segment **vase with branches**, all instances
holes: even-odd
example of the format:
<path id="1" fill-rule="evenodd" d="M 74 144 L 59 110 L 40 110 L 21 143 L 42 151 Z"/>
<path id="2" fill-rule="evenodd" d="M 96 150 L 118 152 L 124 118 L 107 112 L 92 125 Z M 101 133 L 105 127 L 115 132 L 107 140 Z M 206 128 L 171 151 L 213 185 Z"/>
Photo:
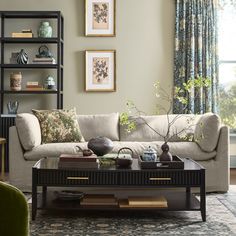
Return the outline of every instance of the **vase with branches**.
<path id="1" fill-rule="evenodd" d="M 165 114 L 167 122 L 166 132 L 162 133 L 146 121 L 145 117 L 146 113 L 141 110 L 136 106 L 134 102 L 128 101 L 126 105 L 127 107 L 127 111 L 120 114 L 120 124 L 124 126 L 127 133 L 134 131 L 137 127 L 137 124 L 143 124 L 150 128 L 154 132 L 163 139 L 163 144 L 161 148 L 163 152 L 160 156 L 160 161 L 168 161 L 172 160 L 172 156 L 169 151 L 169 147 L 168 143 L 174 136 L 182 139 L 189 140 L 193 140 L 193 135 L 189 135 L 190 131 L 192 130 L 195 125 L 194 118 L 195 120 L 195 116 L 188 115 L 186 111 L 189 105 L 188 98 L 189 96 L 193 96 L 196 98 L 205 90 L 210 86 L 210 79 L 198 76 L 194 78 L 183 84 L 182 88 L 178 87 L 174 87 L 172 95 L 169 94 L 165 89 L 161 87 L 159 82 L 154 83 L 156 103 L 156 108 L 157 114 Z M 171 115 L 173 108 L 173 100 L 176 99 L 182 104 L 182 114 Z M 182 116 L 185 116 L 187 125 L 181 129 L 175 128 L 175 124 Z M 169 104 L 166 106 L 161 104 Z M 199 139 L 204 137 L 198 137 Z"/>

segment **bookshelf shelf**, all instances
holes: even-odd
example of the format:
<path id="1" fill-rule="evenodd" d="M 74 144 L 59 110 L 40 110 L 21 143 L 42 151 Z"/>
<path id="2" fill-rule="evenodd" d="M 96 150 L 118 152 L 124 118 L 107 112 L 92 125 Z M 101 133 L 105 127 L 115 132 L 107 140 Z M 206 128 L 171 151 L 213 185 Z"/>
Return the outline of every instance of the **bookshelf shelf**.
<path id="1" fill-rule="evenodd" d="M 59 39 L 55 37 L 51 38 L 39 38 L 35 37 L 31 38 L 22 38 L 6 37 L 2 37 L 4 38 L 0 38 L 0 40 L 2 43 L 17 44 L 27 44 L 29 43 L 36 44 L 34 43 L 39 44 L 55 44 L 59 42 L 63 43 L 63 40 Z"/>
<path id="2" fill-rule="evenodd" d="M 39 90 L 30 90 L 29 89 L 25 90 L 16 91 L 6 90 L 2 91 L 6 94 L 56 94 L 59 92 L 56 90 L 49 90 L 45 89 Z M 60 93 L 62 92 L 61 90 Z"/>
<path id="3" fill-rule="evenodd" d="M 1 68 L 6 68 L 13 69 L 17 68 L 21 69 L 19 68 L 26 69 L 30 69 L 45 68 L 49 68 L 56 69 L 60 66 L 57 64 L 47 64 L 34 63 L 30 64 L 1 64 Z"/>

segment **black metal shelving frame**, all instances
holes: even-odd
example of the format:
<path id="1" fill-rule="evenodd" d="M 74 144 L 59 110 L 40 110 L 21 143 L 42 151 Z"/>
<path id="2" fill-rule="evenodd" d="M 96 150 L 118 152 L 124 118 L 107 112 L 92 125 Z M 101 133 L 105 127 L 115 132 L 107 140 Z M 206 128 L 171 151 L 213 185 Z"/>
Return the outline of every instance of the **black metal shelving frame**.
<path id="1" fill-rule="evenodd" d="M 5 95 L 10 95 L 19 94 L 23 96 L 26 94 L 54 94 L 56 97 L 56 109 L 63 109 L 63 72 L 64 58 L 63 54 L 64 50 L 64 19 L 62 13 L 59 11 L 0 11 L 1 25 L 0 44 L 0 54 L 1 52 L 0 61 L 0 127 L 0 136 L 7 138 L 6 161 L 6 166 L 7 172 L 9 168 L 8 165 L 8 150 L 9 126 L 15 125 L 15 119 L 10 115 L 4 114 L 4 105 Z M 4 88 L 4 82 L 5 70 L 17 69 L 17 68 L 21 69 L 34 70 L 52 69 L 57 71 L 57 88 L 54 90 L 30 90 L 12 91 Z M 16 64 L 7 64 L 4 62 L 5 54 L 5 45 L 8 44 L 55 44 L 57 48 L 57 64 L 22 64 L 24 65 Z M 56 19 L 57 23 L 57 36 L 50 38 L 40 38 L 36 37 L 30 38 L 14 38 L 5 36 L 5 24 L 7 19 Z"/>
<path id="2" fill-rule="evenodd" d="M 4 95 L 10 93 L 10 91 L 4 89 L 4 75 L 5 69 L 13 69 L 17 68 L 28 69 L 57 69 L 57 90 L 49 92 L 50 91 L 21 91 L 13 93 L 15 94 L 47 94 L 51 93 L 57 95 L 57 108 L 62 110 L 63 106 L 63 68 L 64 60 L 63 56 L 64 46 L 64 19 L 60 11 L 0 11 L 1 23 L 1 35 L 0 39 L 1 47 L 1 61 L 0 65 L 1 71 L 1 78 L 0 95 L 1 99 L 0 108 L 0 114 L 3 114 L 4 104 Z M 15 64 L 4 64 L 4 54 L 5 44 L 25 44 L 23 43 L 32 44 L 57 44 L 57 64 L 27 64 L 23 65 Z M 17 38 L 5 37 L 5 20 L 10 18 L 19 19 L 26 19 L 24 18 L 33 19 L 44 19 L 44 18 L 57 20 L 57 37 L 49 38 Z"/>

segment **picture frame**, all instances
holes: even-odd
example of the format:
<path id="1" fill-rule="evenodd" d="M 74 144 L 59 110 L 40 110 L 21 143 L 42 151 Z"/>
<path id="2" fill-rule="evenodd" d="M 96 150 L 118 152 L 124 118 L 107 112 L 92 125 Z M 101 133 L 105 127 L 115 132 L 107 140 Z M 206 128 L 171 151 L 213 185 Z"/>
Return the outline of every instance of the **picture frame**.
<path id="1" fill-rule="evenodd" d="M 85 50 L 85 91 L 88 92 L 115 92 L 116 90 L 116 51 L 114 50 Z"/>
<path id="2" fill-rule="evenodd" d="M 116 0 L 85 0 L 85 36 L 98 37 L 114 37 L 116 34 Z"/>

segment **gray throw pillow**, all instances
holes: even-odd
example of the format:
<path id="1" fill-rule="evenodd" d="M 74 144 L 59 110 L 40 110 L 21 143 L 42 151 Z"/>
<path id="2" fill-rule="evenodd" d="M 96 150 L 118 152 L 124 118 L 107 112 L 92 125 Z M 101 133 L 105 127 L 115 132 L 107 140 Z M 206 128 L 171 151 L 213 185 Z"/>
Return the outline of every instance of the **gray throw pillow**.
<path id="1" fill-rule="evenodd" d="M 200 118 L 197 123 L 194 135 L 194 139 L 197 144 L 198 142 L 198 144 L 203 151 L 210 152 L 214 151 L 217 145 L 220 129 L 221 123 L 220 118 L 218 115 L 211 113 L 204 113 Z"/>

